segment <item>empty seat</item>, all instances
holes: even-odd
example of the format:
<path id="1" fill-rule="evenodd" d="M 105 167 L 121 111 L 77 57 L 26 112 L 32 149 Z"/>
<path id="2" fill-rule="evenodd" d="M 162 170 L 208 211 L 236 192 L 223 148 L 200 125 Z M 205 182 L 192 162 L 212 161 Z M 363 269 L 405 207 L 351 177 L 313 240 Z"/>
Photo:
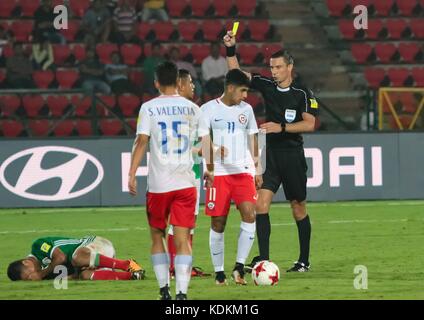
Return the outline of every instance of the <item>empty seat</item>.
<path id="1" fill-rule="evenodd" d="M 178 24 L 178 30 L 180 35 L 183 40 L 188 41 L 194 41 L 194 37 L 197 32 L 199 29 L 199 23 L 195 21 L 189 21 L 180 21 Z"/>
<path id="2" fill-rule="evenodd" d="M 121 121 L 116 119 L 103 119 L 101 120 L 100 121 L 100 129 L 103 135 L 109 135 L 113 136 L 118 135 L 123 131 L 123 125 Z"/>
<path id="3" fill-rule="evenodd" d="M 54 79 L 55 77 L 53 72 L 49 70 L 45 70 L 47 71 L 34 71 L 32 75 L 34 81 L 37 87 L 43 89 L 47 89 Z"/>
<path id="4" fill-rule="evenodd" d="M 69 6 L 72 11 L 75 15 L 79 17 L 83 17 L 85 13 L 88 9 L 90 5 L 90 0 L 69 0 Z"/>
<path id="5" fill-rule="evenodd" d="M 412 19 L 410 23 L 410 27 L 416 39 L 424 39 L 424 19 Z"/>
<path id="6" fill-rule="evenodd" d="M 191 48 L 191 52 L 193 56 L 194 63 L 197 64 L 201 64 L 204 59 L 209 55 L 210 51 L 210 46 L 208 45 L 198 44 L 194 44 Z"/>
<path id="7" fill-rule="evenodd" d="M 76 120 L 75 123 L 75 128 L 79 136 L 89 136 L 93 135 L 92 124 L 91 120 Z"/>
<path id="8" fill-rule="evenodd" d="M 369 86 L 373 89 L 377 89 L 380 87 L 382 82 L 385 78 L 385 70 L 381 68 L 366 68 L 365 71 L 365 77 L 368 82 Z"/>
<path id="9" fill-rule="evenodd" d="M 153 30 L 155 34 L 156 40 L 163 41 L 167 41 L 171 39 L 171 36 L 175 30 L 174 26 L 171 22 L 167 21 L 169 22 L 157 22 L 153 24 Z"/>
<path id="10" fill-rule="evenodd" d="M 30 120 L 29 122 L 29 126 L 31 133 L 32 136 L 47 136 L 48 132 L 49 132 L 50 124 L 49 120 L 44 119 L 42 120 Z"/>
<path id="11" fill-rule="evenodd" d="M 237 7 L 238 15 L 239 16 L 241 16 L 250 17 L 254 15 L 256 7 L 256 0 L 235 0 L 235 6 Z"/>
<path id="12" fill-rule="evenodd" d="M 258 46 L 253 44 L 248 44 L 250 45 L 240 45 L 238 50 L 238 54 L 239 52 L 241 58 L 241 62 L 244 64 L 250 65 L 254 63 L 255 59 L 260 52 L 260 50 Z"/>
<path id="13" fill-rule="evenodd" d="M 69 20 L 68 23 L 68 28 L 66 29 L 61 29 L 60 31 L 61 33 L 69 43 L 75 41 L 75 38 L 78 33 L 79 30 L 81 25 L 81 21 L 79 20 Z"/>
<path id="14" fill-rule="evenodd" d="M 396 46 L 394 44 L 388 43 L 377 43 L 374 49 L 377 56 L 381 63 L 390 63 L 394 56 L 397 50 Z"/>
<path id="15" fill-rule="evenodd" d="M 38 8 L 40 5 L 40 0 L 19 0 L 19 4 L 21 8 L 21 15 L 25 17 L 33 17 L 35 12 Z"/>
<path id="16" fill-rule="evenodd" d="M 11 25 L 11 30 L 12 30 L 15 37 L 16 41 L 21 42 L 28 42 L 31 34 L 33 30 L 33 25 L 34 25 L 33 21 L 29 20 L 15 20 Z"/>
<path id="17" fill-rule="evenodd" d="M 373 0 L 349 0 L 348 2 L 348 4 L 349 2 L 352 9 L 352 13 L 354 10 L 354 8 L 360 5 L 362 5 L 368 8 L 368 10 L 371 6 L 373 2 Z"/>
<path id="18" fill-rule="evenodd" d="M 91 97 L 87 97 L 76 95 L 75 95 L 71 97 L 71 102 L 72 104 L 75 108 L 75 115 L 79 117 L 83 117 L 88 116 L 91 112 L 92 101 Z"/>
<path id="19" fill-rule="evenodd" d="M 135 131 L 137 130 L 137 119 L 131 118 L 133 119 L 127 119 L 127 121 L 126 121 L 131 128 Z"/>
<path id="20" fill-rule="evenodd" d="M 390 68 L 388 71 L 388 75 L 392 84 L 392 86 L 398 87 L 402 87 L 405 86 L 405 83 L 409 76 L 409 70 L 404 68 Z"/>
<path id="21" fill-rule="evenodd" d="M 400 39 L 402 36 L 403 32 L 407 29 L 408 25 L 406 20 L 402 19 L 388 19 L 386 23 L 387 28 L 389 35 L 390 39 Z"/>
<path id="22" fill-rule="evenodd" d="M 389 16 L 390 13 L 393 7 L 395 1 L 393 0 L 374 0 L 373 2 L 376 14 L 380 16 Z"/>
<path id="23" fill-rule="evenodd" d="M 59 84 L 59 88 L 65 89 L 69 89 L 72 88 L 79 77 L 79 72 L 76 70 L 71 70 L 67 69 L 69 70 L 57 70 L 56 73 L 56 79 Z"/>
<path id="24" fill-rule="evenodd" d="M 400 14 L 406 16 L 412 16 L 414 12 L 414 10 L 417 6 L 418 4 L 417 0 L 397 0 L 396 3 Z"/>
<path id="25" fill-rule="evenodd" d="M 383 30 L 385 27 L 383 20 L 379 19 L 372 19 L 374 20 L 369 20 L 368 25 L 368 29 L 366 30 L 367 38 L 373 40 L 380 38 Z"/>
<path id="26" fill-rule="evenodd" d="M 119 52 L 119 48 L 116 44 L 108 43 L 100 43 L 96 45 L 96 52 L 99 57 L 99 60 L 104 64 L 108 64 L 112 62 L 111 59 L 111 54 L 114 52 Z"/>
<path id="27" fill-rule="evenodd" d="M 333 16 L 338 17 L 342 16 L 347 5 L 346 1 L 342 0 L 326 0 L 327 6 L 330 16 Z"/>
<path id="28" fill-rule="evenodd" d="M 191 3 L 192 15 L 195 16 L 200 17 L 204 17 L 211 4 L 210 0 L 192 0 Z"/>
<path id="29" fill-rule="evenodd" d="M 171 17 L 181 17 L 184 11 L 187 7 L 188 6 L 188 2 L 185 0 L 177 0 L 179 1 L 171 0 L 167 0 L 166 2 L 166 6 Z"/>
<path id="30" fill-rule="evenodd" d="M 418 101 L 415 99 L 414 94 L 415 93 L 409 92 L 403 92 L 399 94 L 399 99 L 402 105 L 402 111 L 410 113 L 415 113 L 417 109 L 418 105 Z"/>
<path id="31" fill-rule="evenodd" d="M 106 116 L 110 114 L 109 110 L 107 108 L 108 106 L 111 110 L 112 109 L 114 108 L 116 104 L 116 100 L 115 96 L 109 95 L 99 95 L 96 100 L 96 104 L 97 114 L 100 116 Z"/>
<path id="32" fill-rule="evenodd" d="M 270 24 L 268 20 L 251 20 L 249 23 L 248 27 L 250 31 L 251 36 L 250 36 L 252 40 L 260 41 L 264 41 L 265 40 L 270 28 Z"/>
<path id="33" fill-rule="evenodd" d="M 415 85 L 418 87 L 424 87 L 424 67 L 414 67 L 411 72 L 415 82 Z"/>
<path id="34" fill-rule="evenodd" d="M 69 136 L 73 133 L 74 127 L 75 125 L 73 120 L 65 120 L 57 124 L 53 130 L 55 136 Z"/>
<path id="35" fill-rule="evenodd" d="M 19 121 L 11 120 L 5 120 L 1 122 L 1 126 L 0 126 L 4 136 L 7 137 L 16 137 L 20 136 L 23 132 L 24 128 L 23 124 Z"/>
<path id="36" fill-rule="evenodd" d="M 140 100 L 137 96 L 124 94 L 126 95 L 121 95 L 118 99 L 118 104 L 120 109 L 125 117 L 131 117 L 137 114 L 139 110 L 140 106 Z"/>
<path id="37" fill-rule="evenodd" d="M 23 106 L 28 117 L 36 117 L 40 114 L 39 113 L 43 106 L 44 106 L 45 102 L 42 96 L 38 95 L 27 95 L 22 98 Z"/>
<path id="38" fill-rule="evenodd" d="M 366 63 L 373 50 L 372 46 L 366 43 L 355 43 L 351 45 L 351 52 L 357 63 L 362 64 Z"/>
<path id="39" fill-rule="evenodd" d="M 131 70 L 129 73 L 129 79 L 136 87 L 140 87 L 143 85 L 144 79 L 144 75 L 142 71 L 135 70 Z"/>
<path id="40" fill-rule="evenodd" d="M 230 10 L 233 6 L 233 2 L 230 0 L 213 0 L 213 6 L 215 10 L 215 16 L 226 17 L 229 15 Z"/>
<path id="41" fill-rule="evenodd" d="M 0 3 L 0 17 L 3 18 L 9 18 L 11 15 L 13 10 L 15 9 L 17 2 L 16 0 L 1 0 Z"/>
<path id="42" fill-rule="evenodd" d="M 53 49 L 54 61 L 56 65 L 63 65 L 70 55 L 71 54 L 71 50 L 69 46 L 68 45 L 54 44 L 52 46 Z"/>
<path id="43" fill-rule="evenodd" d="M 65 96 L 62 95 L 58 96 L 48 96 L 47 100 L 47 104 L 51 114 L 54 117 L 59 117 L 63 116 L 64 113 L 66 108 L 69 104 L 70 102 L 68 98 Z"/>
<path id="44" fill-rule="evenodd" d="M 415 63 L 419 53 L 420 53 L 420 48 L 417 43 L 400 43 L 398 47 L 398 50 L 402 58 L 405 62 L 411 63 Z"/>
<path id="45" fill-rule="evenodd" d="M 73 46 L 73 53 L 77 61 L 81 61 L 85 59 L 86 57 L 86 53 L 85 46 L 78 44 L 77 44 Z"/>
<path id="46" fill-rule="evenodd" d="M 19 96 L 15 95 L 0 95 L 0 114 L 3 116 L 7 117 L 12 115 L 15 114 L 16 110 L 21 106 L 21 100 Z"/>
<path id="47" fill-rule="evenodd" d="M 142 49 L 139 45 L 133 44 L 123 44 L 120 49 L 121 54 L 123 59 L 123 62 L 128 65 L 135 65 L 138 59 L 141 55 L 142 53 Z"/>
<path id="48" fill-rule="evenodd" d="M 146 40 L 147 37 L 150 32 L 151 32 L 152 28 L 152 24 L 147 22 L 142 22 L 138 24 L 137 29 L 137 36 L 142 40 Z"/>
<path id="49" fill-rule="evenodd" d="M 201 28 L 203 32 L 203 38 L 208 41 L 215 41 L 219 40 L 221 31 L 222 31 L 223 27 L 223 26 L 219 20 L 206 20 L 202 23 Z"/>
<path id="50" fill-rule="evenodd" d="M 0 69 L 0 87 L 5 80 L 6 78 L 6 70 L 4 69 Z"/>

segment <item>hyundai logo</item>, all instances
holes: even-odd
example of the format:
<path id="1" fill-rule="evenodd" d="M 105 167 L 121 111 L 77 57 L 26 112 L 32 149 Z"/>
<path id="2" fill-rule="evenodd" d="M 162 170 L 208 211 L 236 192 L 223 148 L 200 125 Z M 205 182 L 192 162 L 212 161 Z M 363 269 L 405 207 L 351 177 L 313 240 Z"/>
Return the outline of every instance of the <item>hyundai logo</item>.
<path id="1" fill-rule="evenodd" d="M 72 199 L 85 195 L 97 187 L 102 180 L 104 175 L 103 167 L 97 159 L 91 155 L 78 149 L 60 146 L 43 146 L 24 150 L 13 155 L 6 159 L 0 167 L 0 181 L 6 189 L 15 194 L 28 199 L 44 201 L 58 201 Z M 19 168 L 18 174 L 15 178 L 16 182 L 11 182 L 11 178 L 7 178 L 8 167 Z M 43 188 L 38 187 L 42 184 Z"/>

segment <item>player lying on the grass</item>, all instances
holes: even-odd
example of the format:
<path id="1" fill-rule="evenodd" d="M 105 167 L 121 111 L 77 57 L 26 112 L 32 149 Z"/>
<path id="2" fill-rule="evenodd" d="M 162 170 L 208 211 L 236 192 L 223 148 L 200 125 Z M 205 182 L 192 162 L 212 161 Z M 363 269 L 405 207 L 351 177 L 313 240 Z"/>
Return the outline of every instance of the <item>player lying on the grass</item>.
<path id="1" fill-rule="evenodd" d="M 225 92 L 220 98 L 212 100 L 202 106 L 202 113 L 199 126 L 199 135 L 202 137 L 212 131 L 213 144 L 227 147 L 228 153 L 225 157 L 215 157 L 215 176 L 213 186 L 206 189 L 206 214 L 211 217 L 210 242 L 211 257 L 214 266 L 216 285 L 226 284 L 226 277 L 224 271 L 224 232 L 232 199 L 236 204 L 242 219 L 238 240 L 237 255 L 235 266 L 232 273 L 232 277 L 237 284 L 245 285 L 244 272 L 244 265 L 252 246 L 255 236 L 255 219 L 256 187 L 260 188 L 262 181 L 261 170 L 259 158 L 257 136 L 258 130 L 252 107 L 242 100 L 246 99 L 250 82 L 247 76 L 241 70 L 235 69 L 228 72 L 225 79 Z"/>
<path id="2" fill-rule="evenodd" d="M 26 258 L 12 262 L 9 266 L 7 272 L 8 276 L 12 281 L 23 280 L 38 280 L 53 279 L 60 274 L 55 272 L 55 267 L 61 265 L 66 267 L 68 274 L 68 279 L 91 280 L 139 280 L 144 279 L 145 270 L 132 259 L 124 260 L 115 259 L 115 250 L 112 243 L 107 239 L 96 236 L 88 236 L 78 239 L 63 237 L 45 237 L 37 239 L 33 242 L 30 253 Z M 121 272 L 115 271 L 115 269 L 122 270 Z"/>

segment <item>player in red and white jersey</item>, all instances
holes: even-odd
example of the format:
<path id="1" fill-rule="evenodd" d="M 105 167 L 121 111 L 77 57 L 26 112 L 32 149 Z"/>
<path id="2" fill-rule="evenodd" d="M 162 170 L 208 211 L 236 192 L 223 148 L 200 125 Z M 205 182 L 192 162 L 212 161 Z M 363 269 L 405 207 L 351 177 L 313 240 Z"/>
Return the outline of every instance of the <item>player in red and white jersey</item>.
<path id="1" fill-rule="evenodd" d="M 250 83 L 246 75 L 239 70 L 235 69 L 227 73 L 225 80 L 225 90 L 222 97 L 210 101 L 202 106 L 202 113 L 199 126 L 199 137 L 211 134 L 214 146 L 224 146 L 227 151 L 226 157 L 216 157 L 214 163 L 214 181 L 212 187 L 206 189 L 206 214 L 211 216 L 210 245 L 211 256 L 215 271 L 215 279 L 217 284 L 226 284 L 226 277 L 224 271 L 224 232 L 231 201 L 235 202 L 241 214 L 241 221 L 236 263 L 231 276 L 237 284 L 246 284 L 244 277 L 244 265 L 252 246 L 255 236 L 255 219 L 256 187 L 260 187 L 262 180 L 259 163 L 257 143 L 257 136 L 258 130 L 252 107 L 243 101 L 246 97 Z"/>
<path id="2" fill-rule="evenodd" d="M 198 125 L 200 110 L 197 105 L 177 94 L 177 84 L 178 70 L 175 64 L 171 62 L 164 62 L 158 66 L 155 72 L 156 79 L 155 85 L 162 95 L 145 103 L 141 107 L 137 127 L 137 135 L 133 147 L 129 177 L 129 190 L 132 195 L 136 195 L 137 187 L 135 175 L 148 145 L 150 149 L 150 157 L 148 169 L 147 216 L 151 231 L 152 242 L 151 255 L 154 271 L 160 287 L 160 298 L 164 300 L 172 299 L 168 288 L 170 284 L 169 265 L 169 257 L 164 246 L 165 232 L 168 222 L 174 226 L 174 238 L 177 254 L 175 258 L 176 300 L 187 300 L 187 290 L 191 275 L 192 263 L 192 256 L 191 247 L 189 243 L 190 229 L 194 228 L 196 199 L 195 175 L 192 170 L 193 164 L 192 148 L 193 141 L 198 135 Z"/>

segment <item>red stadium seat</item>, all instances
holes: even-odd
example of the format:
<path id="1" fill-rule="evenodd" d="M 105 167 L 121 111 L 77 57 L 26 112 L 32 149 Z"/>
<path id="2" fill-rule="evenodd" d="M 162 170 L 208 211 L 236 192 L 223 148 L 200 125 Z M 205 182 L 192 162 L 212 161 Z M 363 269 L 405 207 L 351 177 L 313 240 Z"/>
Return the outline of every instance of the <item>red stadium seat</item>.
<path id="1" fill-rule="evenodd" d="M 152 29 L 153 24 L 146 22 L 142 22 L 138 24 L 137 29 L 137 36 L 142 40 L 146 40 L 147 36 L 150 32 Z"/>
<path id="2" fill-rule="evenodd" d="M 279 44 L 264 44 L 261 50 L 264 57 L 265 63 L 269 65 L 269 61 L 272 55 L 277 52 L 283 49 L 283 47 Z"/>
<path id="3" fill-rule="evenodd" d="M 418 87 L 424 87 L 424 67 L 414 67 L 411 72 L 415 82 L 415 85 Z"/>
<path id="4" fill-rule="evenodd" d="M 222 23 L 218 20 L 206 20 L 202 23 L 201 27 L 203 34 L 204 39 L 208 41 L 215 41 L 219 40 L 221 31 L 222 31 L 223 27 Z"/>
<path id="5" fill-rule="evenodd" d="M 72 11 L 75 15 L 79 17 L 83 17 L 85 13 L 88 9 L 90 5 L 90 0 L 69 0 L 69 6 Z"/>
<path id="6" fill-rule="evenodd" d="M 119 96 L 118 100 L 118 104 L 120 109 L 125 117 L 132 117 L 137 114 L 141 105 L 141 103 L 140 99 L 136 96 L 132 95 L 126 95 L 128 94 Z"/>
<path id="7" fill-rule="evenodd" d="M 272 78 L 272 74 L 270 69 L 268 66 L 267 68 L 263 68 L 259 70 L 258 71 L 257 73 L 264 77 L 268 78 Z"/>
<path id="8" fill-rule="evenodd" d="M 34 81 L 38 88 L 45 89 L 47 89 L 52 82 L 54 80 L 55 76 L 53 72 L 49 70 L 45 71 L 34 71 L 32 75 Z"/>
<path id="9" fill-rule="evenodd" d="M 6 78 L 6 70 L 4 69 L 0 69 L 0 87 L 1 85 L 5 80 Z"/>
<path id="10" fill-rule="evenodd" d="M 374 89 L 378 89 L 381 85 L 382 82 L 385 78 L 385 70 L 380 68 L 366 68 L 365 71 L 365 77 L 368 82 L 370 87 Z"/>
<path id="11" fill-rule="evenodd" d="M 8 117 L 14 114 L 15 114 L 16 110 L 21 106 L 21 100 L 19 96 L 15 95 L 0 95 L 0 114 L 3 116 Z"/>
<path id="12" fill-rule="evenodd" d="M 409 76 L 409 70 L 404 68 L 390 68 L 388 71 L 388 75 L 392 84 L 392 86 L 397 87 L 401 87 L 405 86 L 405 82 Z"/>
<path id="13" fill-rule="evenodd" d="M 108 135 L 112 136 L 119 135 L 123 129 L 123 125 L 121 121 L 116 119 L 104 119 L 100 120 L 100 129 L 102 134 L 104 135 Z"/>
<path id="14" fill-rule="evenodd" d="M 70 56 L 71 52 L 71 50 L 69 46 L 68 45 L 54 44 L 52 46 L 53 49 L 54 61 L 56 65 L 63 65 L 68 57 Z"/>
<path id="15" fill-rule="evenodd" d="M 25 17 L 33 17 L 36 10 L 37 10 L 41 3 L 40 0 L 19 0 L 19 4 L 21 8 L 21 15 Z"/>
<path id="16" fill-rule="evenodd" d="M 374 49 L 377 56 L 381 63 L 390 63 L 397 50 L 396 46 L 394 44 L 388 43 L 377 43 Z"/>
<path id="17" fill-rule="evenodd" d="M 28 42 L 32 33 L 34 24 L 33 21 L 29 20 L 14 20 L 16 21 L 12 22 L 10 30 L 11 29 L 12 30 L 15 37 L 16 41 L 21 42 Z"/>
<path id="18" fill-rule="evenodd" d="M 45 102 L 42 96 L 38 95 L 27 95 L 22 98 L 23 106 L 25 110 L 28 117 L 37 117 L 42 107 L 44 106 Z"/>
<path id="19" fill-rule="evenodd" d="M 31 132 L 33 136 L 47 136 L 50 127 L 50 123 L 49 120 L 44 119 L 42 120 L 30 120 L 29 123 L 29 127 Z"/>
<path id="20" fill-rule="evenodd" d="M 62 29 L 60 30 L 61 34 L 65 37 L 68 42 L 72 42 L 75 41 L 75 38 L 79 30 L 81 25 L 81 21 L 79 20 L 69 20 L 68 23 L 68 28 L 66 29 Z"/>
<path id="21" fill-rule="evenodd" d="M 148 101 L 151 100 L 156 97 L 155 95 L 145 94 L 144 93 L 142 100 L 143 104 L 144 103 Z"/>
<path id="22" fill-rule="evenodd" d="M 368 29 L 366 30 L 367 38 L 370 39 L 374 40 L 382 37 L 380 35 L 381 33 L 381 31 L 385 28 L 383 20 L 379 19 L 372 19 L 374 20 L 369 20 L 368 25 Z"/>
<path id="23" fill-rule="evenodd" d="M 0 17 L 3 18 L 8 18 L 11 16 L 12 12 L 15 8 L 17 4 L 17 1 L 15 0 L 1 0 L 0 3 Z"/>
<path id="24" fill-rule="evenodd" d="M 424 39 L 424 20 L 422 19 L 412 19 L 410 23 L 410 27 L 416 39 Z"/>
<path id="25" fill-rule="evenodd" d="M 76 120 L 75 125 L 76 130 L 79 136 L 89 136 L 93 135 L 92 124 L 91 120 Z"/>
<path id="26" fill-rule="evenodd" d="M 351 52 L 357 63 L 362 64 L 366 63 L 373 50 L 372 46 L 366 43 L 353 43 L 351 46 Z"/>
<path id="27" fill-rule="evenodd" d="M 78 44 L 77 44 L 73 46 L 73 53 L 77 61 L 81 61 L 85 59 L 86 57 L 86 53 L 85 46 Z"/>
<path id="28" fill-rule="evenodd" d="M 256 7 L 256 0 L 235 0 L 235 4 L 237 8 L 238 12 L 238 16 L 241 16 L 250 17 L 254 15 Z"/>
<path id="29" fill-rule="evenodd" d="M 416 0 L 397 0 L 396 2 L 399 10 L 399 14 L 406 16 L 412 16 L 413 14 L 414 9 L 417 7 L 418 3 L 418 1 Z"/>
<path id="30" fill-rule="evenodd" d="M 246 102 L 250 104 L 253 108 L 256 108 L 260 103 L 261 105 L 262 101 L 261 97 L 255 94 L 249 94 L 246 100 Z"/>
<path id="31" fill-rule="evenodd" d="M 116 104 L 116 100 L 115 96 L 111 95 L 99 95 L 97 101 L 96 105 L 97 113 L 100 116 L 106 116 L 110 114 L 109 110 L 103 105 L 105 105 L 112 109 L 114 108 Z"/>
<path id="32" fill-rule="evenodd" d="M 417 43 L 411 42 L 413 43 L 400 43 L 398 47 L 398 50 L 401 56 L 404 61 L 410 63 L 414 63 L 416 62 L 416 58 L 419 52 L 420 52 L 420 48 Z"/>
<path id="33" fill-rule="evenodd" d="M 210 47 L 209 45 L 195 44 L 191 47 L 191 52 L 193 56 L 194 62 L 196 64 L 201 64 L 206 57 L 210 54 Z"/>
<path id="34" fill-rule="evenodd" d="M 79 71 L 75 70 L 65 69 L 67 70 L 57 70 L 56 73 L 56 79 L 59 84 L 59 88 L 66 89 L 70 89 L 72 88 L 79 77 Z"/>
<path id="35" fill-rule="evenodd" d="M 338 23 L 340 32 L 342 33 L 343 37 L 344 38 L 348 40 L 352 40 L 355 38 L 357 31 L 354 27 L 353 22 L 354 21 L 350 20 L 340 19 Z"/>
<path id="36" fill-rule="evenodd" d="M 233 6 L 233 2 L 230 0 L 213 0 L 213 6 L 215 10 L 215 16 L 224 17 L 228 17 L 230 10 Z"/>
<path id="37" fill-rule="evenodd" d="M 170 40 L 171 36 L 175 29 L 173 23 L 168 21 L 169 22 L 158 22 L 154 23 L 152 27 L 156 37 L 156 40 L 162 41 L 166 41 Z"/>
<path id="38" fill-rule="evenodd" d="M 59 117 L 63 116 L 64 113 L 66 108 L 69 104 L 70 103 L 69 99 L 65 96 L 61 95 L 59 96 L 48 96 L 47 100 L 47 104 L 49 108 L 50 112 L 53 117 Z"/>
<path id="39" fill-rule="evenodd" d="M 8 44 L 3 47 L 3 55 L 6 59 L 12 56 L 13 56 L 14 53 L 12 45 Z"/>
<path id="40" fill-rule="evenodd" d="M 245 64 L 250 65 L 254 63 L 255 59 L 260 52 L 260 50 L 258 46 L 253 44 L 248 44 L 250 45 L 240 45 L 238 49 L 238 53 L 240 54 L 241 59 L 241 63 Z"/>
<path id="41" fill-rule="evenodd" d="M 99 57 L 99 59 L 103 64 L 107 64 L 111 63 L 111 54 L 114 52 L 119 52 L 119 48 L 116 44 L 108 43 L 100 43 L 96 45 L 96 52 Z"/>
<path id="42" fill-rule="evenodd" d="M 187 7 L 188 6 L 188 2 L 185 0 L 177 0 L 179 1 L 171 0 L 167 0 L 166 2 L 166 6 L 171 17 L 181 17 L 183 12 Z"/>
<path id="43" fill-rule="evenodd" d="M 54 128 L 54 130 L 53 131 L 55 136 L 70 136 L 73 132 L 75 125 L 73 120 L 65 120 L 61 122 Z"/>
<path id="44" fill-rule="evenodd" d="M 415 113 L 417 109 L 418 105 L 418 101 L 415 99 L 414 94 L 415 93 L 409 92 L 403 92 L 399 95 L 399 99 L 402 105 L 402 111 L 410 113 Z"/>
<path id="45" fill-rule="evenodd" d="M 248 25 L 251 35 L 251 39 L 253 40 L 260 41 L 264 41 L 268 32 L 270 28 L 270 24 L 268 20 L 251 20 Z"/>
<path id="46" fill-rule="evenodd" d="M 178 30 L 180 35 L 183 40 L 188 41 L 194 41 L 194 37 L 196 33 L 199 29 L 199 23 L 196 21 L 189 21 L 191 20 L 185 21 L 183 20 L 178 23 Z"/>
<path id="47" fill-rule="evenodd" d="M 144 75 L 142 71 L 135 70 L 131 70 L 129 73 L 129 80 L 138 88 L 142 86 L 144 81 Z"/>
<path id="48" fill-rule="evenodd" d="M 75 115 L 79 117 L 84 117 L 89 115 L 90 113 L 90 109 L 92 104 L 92 100 L 91 97 L 85 97 L 77 95 L 73 95 L 71 99 L 71 103 L 75 106 Z"/>
<path id="49" fill-rule="evenodd" d="M 389 38 L 394 39 L 401 39 L 402 35 L 402 34 L 408 26 L 407 21 L 403 19 L 388 19 L 386 23 L 389 35 Z"/>
<path id="50" fill-rule="evenodd" d="M 24 128 L 23 124 L 19 121 L 11 120 L 6 120 L 1 122 L 1 126 L 0 126 L 4 136 L 7 137 L 15 137 L 19 136 L 23 133 L 24 129 Z"/>
<path id="51" fill-rule="evenodd" d="M 137 119 L 133 119 L 135 118 L 131 119 L 127 119 L 127 122 L 130 127 L 135 131 L 137 130 Z"/>
<path id="52" fill-rule="evenodd" d="M 374 0 L 373 2 L 375 10 L 377 15 L 382 16 L 389 16 L 390 13 L 393 7 L 395 1 L 393 0 Z"/>
<path id="53" fill-rule="evenodd" d="M 207 11 L 211 5 L 211 1 L 209 0 L 192 0 L 191 3 L 192 15 L 195 16 L 199 17 L 203 17 L 205 16 Z"/>
<path id="54" fill-rule="evenodd" d="M 373 2 L 373 0 L 349 0 L 351 8 L 352 8 L 352 13 L 356 6 L 362 5 L 368 7 L 369 9 Z"/>
<path id="55" fill-rule="evenodd" d="M 343 11 L 345 10 L 347 6 L 347 2 L 344 0 L 326 0 L 327 6 L 330 16 L 339 17 L 343 15 Z"/>
<path id="56" fill-rule="evenodd" d="M 123 44 L 120 49 L 121 54 L 123 58 L 123 62 L 128 65 L 135 65 L 138 59 L 141 55 L 142 53 L 142 49 L 139 45 L 133 44 Z"/>

